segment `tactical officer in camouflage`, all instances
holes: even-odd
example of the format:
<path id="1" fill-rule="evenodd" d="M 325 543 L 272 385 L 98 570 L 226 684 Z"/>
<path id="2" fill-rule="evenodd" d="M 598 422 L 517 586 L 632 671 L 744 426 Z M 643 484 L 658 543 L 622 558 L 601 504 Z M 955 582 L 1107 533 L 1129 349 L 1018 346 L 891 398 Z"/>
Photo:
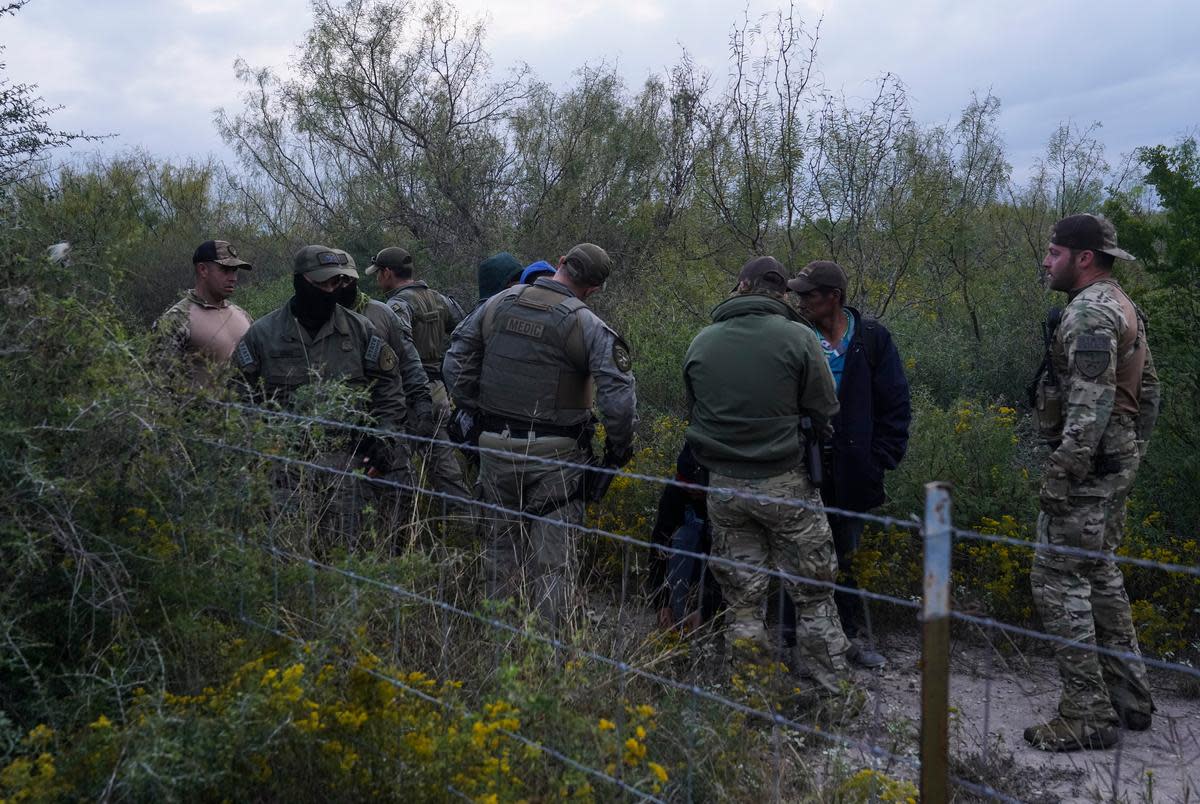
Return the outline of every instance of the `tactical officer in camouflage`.
<path id="1" fill-rule="evenodd" d="M 1117 246 L 1115 229 L 1108 220 L 1085 214 L 1068 216 L 1054 224 L 1044 265 L 1051 289 L 1066 292 L 1069 300 L 1049 346 L 1052 369 L 1043 377 L 1038 393 L 1039 426 L 1053 448 L 1044 470 L 1037 542 L 1105 553 L 1110 559 L 1037 551 L 1031 573 L 1032 591 L 1047 632 L 1078 643 L 1138 655 L 1139 649 L 1121 571 L 1111 558 L 1122 542 L 1126 499 L 1158 412 L 1158 383 L 1146 337 L 1146 319 L 1110 273 L 1115 259 L 1135 259 Z M 1109 747 L 1120 740 L 1118 726 L 1137 731 L 1149 729 L 1154 708 L 1145 669 L 1140 659 L 1122 659 L 1075 647 L 1057 646 L 1057 664 L 1064 685 L 1057 718 L 1025 730 L 1025 739 L 1037 748 L 1058 751 Z"/>
<path id="2" fill-rule="evenodd" d="M 817 338 L 784 300 L 786 269 L 773 257 L 759 257 L 744 265 L 733 295 L 713 310 L 713 323 L 696 335 L 685 356 L 683 375 L 690 413 L 686 439 L 696 458 L 709 472 L 708 512 L 712 529 L 712 555 L 831 584 L 838 573 L 831 527 L 821 509 L 819 491 L 804 467 L 805 444 L 801 435 L 802 418 L 811 418 L 816 432 L 822 432 L 840 408 L 833 379 Z M 783 582 L 797 609 L 797 648 L 817 684 L 815 704 L 840 694 L 841 681 L 850 677 L 846 655 L 850 645 L 841 627 L 831 589 L 798 581 Z M 767 635 L 760 612 L 770 577 L 755 569 L 710 563 L 729 608 L 727 638 L 738 658 L 756 662 L 766 653 Z M 811 508 L 742 497 L 737 493 L 803 500 Z"/>
<path id="3" fill-rule="evenodd" d="M 399 430 L 405 424 L 406 402 L 395 353 L 368 319 L 337 304 L 337 290 L 358 276 L 345 254 L 317 244 L 302 248 L 294 257 L 293 280 L 294 296 L 281 307 L 254 323 L 235 349 L 233 361 L 244 377 L 250 398 L 290 407 L 295 390 L 314 381 L 342 380 L 351 385 L 366 385 L 370 394 L 369 410 L 380 429 Z M 364 467 L 371 476 L 383 476 L 411 485 L 406 445 L 385 437 L 358 437 L 351 448 L 323 457 L 324 462 L 344 470 Z M 337 534 L 345 538 L 357 538 L 361 491 L 357 484 L 335 477 L 340 492 L 330 501 Z"/>
<path id="4" fill-rule="evenodd" d="M 413 259 L 407 251 L 398 247 L 389 247 L 380 251 L 365 271 L 368 276 L 375 275 L 380 288 L 388 295 L 386 305 L 402 320 L 410 322 L 412 340 L 428 380 L 427 393 L 432 398 L 433 416 L 428 431 L 419 434 L 445 442 L 451 440 L 447 428 L 451 413 L 451 407 L 442 376 L 442 362 L 449 344 L 451 334 L 463 318 L 463 311 L 451 298 L 431 289 L 424 281 L 414 279 Z M 438 491 L 465 499 L 471 498 L 463 479 L 463 472 L 455 450 L 447 444 L 415 444 L 415 449 L 424 457 L 425 471 L 432 474 L 434 486 Z"/>
<path id="5" fill-rule="evenodd" d="M 442 370 L 449 394 L 461 411 L 480 419 L 479 446 L 504 452 L 503 456 L 484 452 L 480 465 L 480 498 L 485 502 L 562 521 L 562 526 L 484 511 L 483 523 L 490 597 L 509 598 L 524 590 L 536 610 L 556 629 L 566 626 L 575 600 L 576 540 L 570 525 L 583 522 L 585 472 L 582 466 L 590 457 L 593 394 L 606 428 L 605 466 L 622 467 L 631 457 L 636 418 L 635 385 L 628 348 L 623 340 L 586 306 L 585 300 L 601 289 L 613 268 L 607 252 L 595 245 L 583 242 L 559 259 L 555 276 L 503 290 L 472 312 L 455 331 Z M 536 462 L 536 457 L 569 461 L 580 466 L 562 467 Z"/>
<path id="6" fill-rule="evenodd" d="M 251 270 L 253 266 L 239 257 L 236 248 L 226 240 L 209 240 L 199 245 L 193 254 L 194 288 L 156 320 L 153 329 L 160 357 L 169 361 L 186 361 L 189 377 L 193 384 L 204 384 L 210 377 L 213 364 L 226 365 L 239 341 L 253 322 L 247 312 L 229 300 L 237 285 L 240 270 Z"/>

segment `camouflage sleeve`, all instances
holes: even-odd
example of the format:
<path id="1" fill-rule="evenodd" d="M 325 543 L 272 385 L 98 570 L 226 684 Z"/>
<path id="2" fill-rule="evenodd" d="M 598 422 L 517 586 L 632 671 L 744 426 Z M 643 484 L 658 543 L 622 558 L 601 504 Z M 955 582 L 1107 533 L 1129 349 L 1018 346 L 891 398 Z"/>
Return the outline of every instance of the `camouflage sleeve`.
<path id="1" fill-rule="evenodd" d="M 799 390 L 798 406 L 802 416 L 810 416 L 818 433 L 825 431 L 827 427 L 840 408 L 835 385 L 831 371 L 816 336 L 806 326 L 796 323 L 796 327 L 801 336 L 804 369 Z"/>
<path id="2" fill-rule="evenodd" d="M 187 312 L 177 307 L 172 307 L 160 316 L 152 325 L 153 345 L 155 355 L 158 359 L 176 361 L 185 356 L 190 336 L 190 326 Z"/>
<path id="3" fill-rule="evenodd" d="M 371 410 L 380 429 L 398 431 L 404 426 L 407 411 L 406 400 L 395 351 L 369 322 L 365 322 L 367 338 L 363 357 L 364 371 L 370 382 Z"/>
<path id="4" fill-rule="evenodd" d="M 1057 333 L 1067 357 L 1067 376 L 1059 380 L 1065 384 L 1062 443 L 1050 456 L 1051 462 L 1061 467 L 1077 479 L 1082 479 L 1091 469 L 1095 453 L 1109 420 L 1115 400 L 1117 347 L 1119 339 L 1119 321 L 1117 313 L 1103 305 L 1074 303 L 1066 308 Z"/>
<path id="5" fill-rule="evenodd" d="M 411 328 L 405 328 L 403 320 L 389 304 L 393 314 L 393 322 L 388 331 L 388 343 L 398 357 L 400 375 L 408 407 L 415 418 L 432 415 L 432 401 L 428 385 L 428 378 L 411 337 Z"/>
<path id="6" fill-rule="evenodd" d="M 1139 455 L 1144 458 L 1150 437 L 1159 414 L 1161 403 L 1161 394 L 1159 382 L 1153 360 L 1152 354 L 1147 346 L 1146 360 L 1139 390 L 1139 410 L 1136 427 Z"/>
<path id="7" fill-rule="evenodd" d="M 621 337 L 596 316 L 581 312 L 584 342 L 589 362 L 589 370 L 596 386 L 596 404 L 602 416 L 609 448 L 616 454 L 629 454 L 638 420 L 636 409 L 636 391 L 629 348 Z"/>
<path id="8" fill-rule="evenodd" d="M 450 346 L 443 360 L 442 373 L 447 392 L 457 407 L 473 411 L 478 409 L 479 386 L 482 368 L 483 348 L 482 328 L 483 312 L 487 309 L 487 304 L 481 304 L 458 325 L 452 334 Z"/>

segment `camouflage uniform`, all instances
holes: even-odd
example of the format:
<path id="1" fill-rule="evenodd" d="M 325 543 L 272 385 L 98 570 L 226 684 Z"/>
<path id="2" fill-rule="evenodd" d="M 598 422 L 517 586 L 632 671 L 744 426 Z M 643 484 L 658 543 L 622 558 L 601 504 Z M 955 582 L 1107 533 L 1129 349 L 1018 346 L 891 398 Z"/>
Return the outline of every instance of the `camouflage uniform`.
<path id="1" fill-rule="evenodd" d="M 628 350 L 624 341 L 563 284 L 543 277 L 534 284 L 505 289 L 472 312 L 455 331 L 443 365 L 445 382 L 455 404 L 483 420 L 479 446 L 505 452 L 480 456 L 479 493 L 484 502 L 561 521 L 561 526 L 488 510 L 481 511 L 490 598 L 513 597 L 523 589 L 535 609 L 554 627 L 566 623 L 575 600 L 577 536 L 569 526 L 583 522 L 584 463 L 590 458 L 592 393 L 606 425 L 608 465 L 621 465 L 628 459 L 636 422 L 635 386 Z M 578 257 L 594 287 L 601 285 L 608 273 L 608 256 L 595 245 L 573 247 L 566 259 Z M 566 468 L 538 462 L 535 458 L 551 458 L 577 464 Z"/>
<path id="2" fill-rule="evenodd" d="M 443 442 L 451 441 L 447 426 L 452 410 L 442 375 L 442 362 L 448 346 L 451 334 L 464 317 L 460 306 L 450 298 L 429 288 L 425 282 L 418 280 L 392 291 L 387 298 L 387 305 L 399 316 L 409 322 L 411 337 L 429 380 L 428 391 L 433 401 L 434 428 L 431 437 Z M 425 470 L 432 473 L 434 485 L 438 491 L 468 500 L 471 496 L 464 482 L 462 469 L 455 449 L 444 444 L 419 445 L 418 450 L 424 456 Z"/>
<path id="3" fill-rule="evenodd" d="M 367 319 L 338 305 L 314 335 L 297 320 L 290 301 L 254 323 L 235 349 L 233 360 L 245 380 L 248 394 L 254 401 L 273 402 L 289 409 L 297 389 L 315 381 L 343 381 L 352 386 L 368 386 L 370 396 L 369 409 L 378 428 L 399 431 L 405 423 L 406 403 L 396 355 Z M 317 462 L 345 471 L 361 468 L 366 456 L 376 465 L 383 464 L 386 478 L 408 485 L 412 483 L 406 446 L 391 439 L 350 435 L 348 447 L 334 446 L 324 451 Z M 317 499 L 322 526 L 346 542 L 358 538 L 361 508 L 370 495 L 358 482 L 337 474 L 319 478 L 330 493 Z M 322 257 L 333 254 L 335 250 L 310 246 L 302 250 L 301 255 L 313 250 Z M 345 444 L 344 433 L 332 433 L 331 442 Z M 292 494 L 296 489 L 295 478 L 282 481 Z"/>
<path id="4" fill-rule="evenodd" d="M 1063 410 L 1061 436 L 1047 465 L 1048 484 L 1061 477 L 1061 492 L 1043 492 L 1043 509 L 1038 518 L 1038 542 L 1114 554 L 1121 544 L 1126 501 L 1158 409 L 1158 383 L 1146 337 L 1145 319 L 1114 279 L 1101 279 L 1073 293 L 1052 341 L 1050 355 L 1062 390 Z M 1048 633 L 1082 643 L 1138 655 L 1139 648 L 1121 571 L 1111 558 L 1082 557 L 1038 550 L 1030 574 L 1034 598 Z M 1154 708 L 1143 663 L 1099 654 L 1085 648 L 1055 647 L 1063 688 L 1059 711 L 1062 718 L 1094 724 L 1148 723 Z"/>
<path id="5" fill-rule="evenodd" d="M 708 501 L 713 533 L 713 555 L 755 566 L 773 568 L 801 578 L 834 584 L 837 576 L 837 558 L 827 517 L 819 510 L 737 496 L 737 492 L 805 502 L 818 508 L 822 501 L 804 469 L 795 469 L 766 479 L 736 478 L 715 473 L 710 475 Z M 850 645 L 842 630 L 830 588 L 785 580 L 784 587 L 795 604 L 797 615 L 797 649 L 816 681 L 830 693 L 838 689 L 838 679 L 850 675 L 845 657 Z M 730 640 L 765 646 L 768 639 L 760 611 L 772 577 L 748 567 L 733 567 L 715 562 L 709 566 L 721 586 L 728 609 Z"/>

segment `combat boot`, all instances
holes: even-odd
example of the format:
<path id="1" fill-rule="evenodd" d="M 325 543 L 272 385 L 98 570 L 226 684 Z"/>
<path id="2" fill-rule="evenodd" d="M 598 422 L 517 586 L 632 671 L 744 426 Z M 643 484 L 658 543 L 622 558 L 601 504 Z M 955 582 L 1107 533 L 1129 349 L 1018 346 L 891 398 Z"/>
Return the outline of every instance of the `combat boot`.
<path id="1" fill-rule="evenodd" d="M 1027 728 L 1024 733 L 1024 739 L 1035 748 L 1046 751 L 1062 752 L 1089 749 L 1106 749 L 1118 743 L 1120 739 L 1120 732 L 1115 726 L 1107 723 L 1096 723 L 1080 720 L 1058 717 L 1048 722 Z"/>

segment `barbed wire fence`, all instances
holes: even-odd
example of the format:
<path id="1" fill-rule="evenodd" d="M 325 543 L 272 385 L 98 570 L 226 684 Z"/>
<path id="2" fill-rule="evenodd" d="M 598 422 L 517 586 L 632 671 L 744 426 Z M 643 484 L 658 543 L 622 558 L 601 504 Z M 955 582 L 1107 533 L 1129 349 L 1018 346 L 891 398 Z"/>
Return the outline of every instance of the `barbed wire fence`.
<path id="1" fill-rule="evenodd" d="M 1082 649 L 1115 659 L 1134 660 L 1162 671 L 1200 680 L 1200 671 L 1195 667 L 1071 640 L 1033 629 L 952 608 L 951 556 L 955 542 L 984 542 L 1133 566 L 1200 579 L 1200 568 L 977 532 L 952 525 L 950 486 L 935 482 L 927 484 L 924 518 L 903 519 L 812 504 L 806 500 L 781 498 L 521 453 L 522 461 L 566 469 L 606 473 L 636 482 L 705 493 L 714 492 L 855 519 L 920 535 L 924 546 L 924 583 L 921 601 L 794 575 L 769 567 L 661 544 L 585 524 L 571 524 L 535 511 L 520 510 L 493 503 L 382 477 L 370 477 L 349 466 L 270 452 L 228 440 L 196 437 L 199 444 L 281 467 L 315 472 L 347 482 L 437 502 L 445 519 L 449 505 L 473 512 L 472 517 L 493 516 L 569 529 L 576 537 L 589 536 L 621 548 L 622 574 L 616 608 L 618 621 L 611 654 L 579 644 L 527 618 L 515 624 L 486 609 L 479 610 L 274 543 L 242 543 L 279 563 L 300 567 L 425 608 L 446 618 L 445 633 L 449 640 L 455 620 L 616 672 L 623 693 L 632 678 L 761 723 L 771 730 L 776 775 L 773 799 L 781 800 L 782 744 L 792 736 L 852 753 L 865 767 L 895 769 L 919 779 L 922 801 L 950 801 L 962 792 L 982 799 L 1008 802 L 1021 800 L 986 783 L 954 773 L 949 738 L 951 723 L 951 622 L 966 623 L 989 635 L 982 733 L 985 760 L 992 739 L 992 634 L 998 632 L 1053 646 Z M 883 695 L 874 694 L 866 736 L 832 731 L 771 707 L 753 705 L 726 692 L 719 683 L 705 684 L 694 678 L 680 679 L 640 664 L 628 654 L 631 609 L 645 609 L 647 604 L 638 600 L 630 578 L 631 552 L 636 550 L 738 568 L 786 582 L 850 594 L 912 614 L 922 630 L 920 733 L 914 744 L 898 746 L 895 740 L 879 740 Z M 242 403 L 212 402 L 231 414 L 269 418 L 304 427 L 337 429 L 362 436 L 400 439 L 416 454 L 438 445 L 505 459 L 513 453 Z M 500 729 L 506 736 L 610 787 L 614 796 L 650 801 L 693 800 L 691 785 L 671 790 L 668 799 L 623 775 L 620 763 L 614 769 L 594 766 L 565 749 L 514 730 Z M 295 627 L 262 621 L 239 603 L 238 618 L 246 625 L 299 644 L 306 642 Z M 427 702 L 470 715 L 468 710 L 421 691 L 401 678 L 373 668 L 371 675 Z M 1122 797 L 1122 746 L 1119 742 L 1111 753 L 1091 755 L 1111 758 L 1111 797 Z M 317 584 L 310 575 L 312 607 L 319 606 Z M 448 786 L 449 796 L 470 799 L 464 792 Z M 280 605 L 279 578 L 274 581 L 275 609 Z M 617 718 L 618 743 L 627 724 Z M 867 687 L 878 694 L 872 674 L 867 676 Z M 871 618 L 867 616 L 867 639 L 873 642 Z"/>

